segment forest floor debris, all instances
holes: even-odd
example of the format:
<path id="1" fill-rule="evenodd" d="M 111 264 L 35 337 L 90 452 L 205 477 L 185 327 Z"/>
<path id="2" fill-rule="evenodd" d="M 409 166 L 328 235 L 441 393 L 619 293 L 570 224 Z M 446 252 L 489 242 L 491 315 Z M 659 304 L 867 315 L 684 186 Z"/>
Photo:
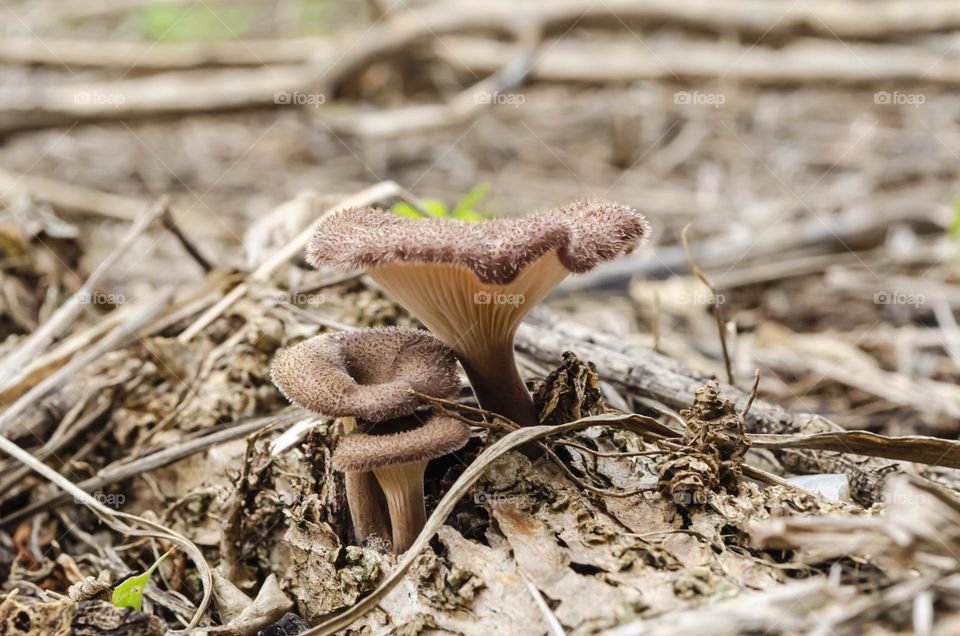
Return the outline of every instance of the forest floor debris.
<path id="1" fill-rule="evenodd" d="M 425 7 L 420 24 L 407 12 L 382 14 L 351 56 L 326 34 L 293 39 L 268 27 L 242 45 L 115 41 L 143 2 L 44 3 L 0 45 L 0 78 L 11 85 L 0 101 L 0 358 L 0 431 L 22 454 L 0 456 L 0 634 L 154 634 L 184 629 L 195 614 L 208 633 L 267 634 L 370 632 L 685 634 L 792 633 L 950 634 L 959 631 L 956 528 L 960 482 L 957 247 L 955 10 L 946 3 L 837 1 L 827 15 L 792 2 L 686 3 L 573 1 L 522 8 L 501 1 Z M 341 433 L 332 422 L 289 407 L 269 381 L 268 366 L 278 349 L 321 332 L 355 326 L 417 325 L 362 275 L 312 271 L 301 258 L 312 223 L 347 205 L 418 205 L 418 194 L 452 201 L 492 181 L 491 211 L 521 212 L 591 195 L 628 202 L 650 217 L 657 231 L 648 251 L 563 285 L 517 334 L 518 359 L 535 397 L 543 428 L 516 430 L 476 409 L 468 390 L 440 405 L 474 425 L 469 444 L 427 471 L 428 531 L 407 555 L 393 556 L 382 541 L 351 545 L 343 482 L 329 461 Z M 175 544 L 144 593 L 144 613 L 114 609 L 104 587 L 146 569 Z M 514 450 L 527 441 L 550 451 L 537 463 Z M 77 97 L 106 90 L 112 99 L 84 106 Z M 631 64 L 597 64 L 614 56 L 630 57 Z M 329 70 L 323 86 L 303 81 Z M 544 28 L 515 24 L 520 13 Z M 756 400 L 748 384 L 760 369 Z M 432 26 L 443 36 L 423 45 Z"/>

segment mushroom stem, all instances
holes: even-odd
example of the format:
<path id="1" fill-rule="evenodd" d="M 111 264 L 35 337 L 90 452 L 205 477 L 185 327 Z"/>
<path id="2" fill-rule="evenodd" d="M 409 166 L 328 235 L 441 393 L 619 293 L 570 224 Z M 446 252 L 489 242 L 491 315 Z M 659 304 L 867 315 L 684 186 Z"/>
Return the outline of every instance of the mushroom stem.
<path id="1" fill-rule="evenodd" d="M 425 524 L 426 518 L 423 477 L 427 461 L 423 460 L 380 467 L 373 470 L 385 496 L 390 516 L 392 531 L 393 551 L 398 554 L 405 552 L 414 542 Z"/>
<path id="2" fill-rule="evenodd" d="M 481 407 L 492 412 L 502 415 L 520 426 L 535 426 L 538 422 L 538 416 L 531 396 L 518 372 L 514 357 L 512 344 L 500 345 L 483 352 L 482 356 L 461 356 L 460 360 Z"/>
<path id="3" fill-rule="evenodd" d="M 348 504 L 356 542 L 360 544 L 372 534 L 385 538 L 390 535 L 388 519 L 385 512 L 387 506 L 384 494 L 374 476 L 369 472 L 345 473 L 345 485 Z"/>
<path id="4" fill-rule="evenodd" d="M 358 425 L 356 417 L 347 416 L 340 418 L 341 425 L 343 429 L 344 434 L 352 433 L 356 429 Z"/>
<path id="5" fill-rule="evenodd" d="M 372 534 L 385 538 L 390 535 L 390 527 L 386 512 L 387 508 L 387 502 L 376 478 L 370 471 L 365 472 L 353 472 L 345 474 L 345 487 L 347 500 L 356 542 L 360 544 Z M 357 425 L 356 417 L 343 417 L 341 421 L 345 433 L 349 433 L 356 429 Z"/>

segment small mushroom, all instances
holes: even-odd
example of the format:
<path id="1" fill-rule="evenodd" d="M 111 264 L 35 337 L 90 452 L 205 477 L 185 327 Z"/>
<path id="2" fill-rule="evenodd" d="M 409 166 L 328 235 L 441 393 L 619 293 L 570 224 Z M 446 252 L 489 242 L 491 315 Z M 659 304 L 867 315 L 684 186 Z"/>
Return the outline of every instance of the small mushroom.
<path id="1" fill-rule="evenodd" d="M 345 437 L 337 447 L 332 458 L 334 468 L 349 475 L 358 472 L 373 472 L 386 498 L 392 530 L 392 541 L 395 552 L 402 553 L 410 547 L 424 526 L 426 519 L 424 495 L 424 472 L 429 460 L 448 454 L 463 447 L 469 439 L 471 429 L 459 420 L 435 413 L 422 426 L 411 417 L 372 426 L 366 432 L 356 432 Z"/>
<path id="2" fill-rule="evenodd" d="M 436 396 L 448 396 L 457 390 L 459 383 L 456 372 L 456 362 L 449 348 L 428 332 L 404 327 L 381 327 L 346 331 L 316 336 L 281 351 L 275 356 L 272 366 L 272 380 L 290 401 L 308 410 L 331 417 L 357 418 L 371 422 L 378 422 L 411 414 L 420 404 L 420 400 L 411 393 L 411 389 Z"/>
<path id="3" fill-rule="evenodd" d="M 450 349 L 427 331 L 391 326 L 387 328 L 360 329 L 316 336 L 281 351 L 275 356 L 271 370 L 273 382 L 291 402 L 308 410 L 330 417 L 340 417 L 347 434 L 357 428 L 359 422 L 380 422 L 412 414 L 421 404 L 410 389 L 444 398 L 456 391 L 459 385 L 455 359 Z M 346 474 L 346 493 L 356 538 L 361 541 L 370 535 L 388 536 L 387 502 L 372 472 L 354 472 Z"/>
<path id="4" fill-rule="evenodd" d="M 649 233 L 646 219 L 633 209 L 613 202 L 574 202 L 564 207 L 518 219 L 499 219 L 476 223 L 440 219 L 414 220 L 368 208 L 346 210 L 319 224 L 306 251 L 307 260 L 314 266 L 350 270 L 361 268 L 456 353 L 482 406 L 522 425 L 533 425 L 538 422 L 533 402 L 516 368 L 513 345 L 515 332 L 522 318 L 570 273 L 582 273 L 634 249 Z"/>

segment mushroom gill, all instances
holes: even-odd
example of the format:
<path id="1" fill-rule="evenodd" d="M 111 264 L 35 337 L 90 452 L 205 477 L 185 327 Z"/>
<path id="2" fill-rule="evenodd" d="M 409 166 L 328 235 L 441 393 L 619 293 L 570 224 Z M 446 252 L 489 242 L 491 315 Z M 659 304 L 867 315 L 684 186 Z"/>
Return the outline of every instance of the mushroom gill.
<path id="1" fill-rule="evenodd" d="M 275 356 L 271 370 L 272 380 L 290 401 L 308 410 L 327 416 L 340 418 L 347 436 L 361 423 L 382 422 L 412 414 L 421 404 L 412 389 L 434 396 L 447 397 L 459 387 L 455 359 L 449 348 L 427 331 L 398 327 L 353 330 L 316 336 L 281 351 Z M 361 542 L 370 535 L 389 536 L 388 502 L 374 475 L 368 471 L 352 471 L 345 476 L 346 495 L 356 539 Z"/>
<path id="2" fill-rule="evenodd" d="M 386 498 L 390 518 L 394 552 L 401 553 L 408 549 L 423 528 L 426 518 L 424 494 L 424 472 L 429 460 L 448 454 L 463 447 L 469 439 L 471 429 L 459 420 L 436 413 L 424 423 L 396 420 L 372 426 L 365 432 L 356 432 L 344 438 L 335 451 L 332 458 L 334 468 L 349 474 L 373 472 Z"/>
<path id="3" fill-rule="evenodd" d="M 367 208 L 346 210 L 319 224 L 306 252 L 311 265 L 347 269 L 363 268 L 384 289 L 456 353 L 469 378 L 481 406 L 525 426 L 538 423 L 533 402 L 516 368 L 513 346 L 515 332 L 524 316 L 570 273 L 581 273 L 634 249 L 649 231 L 645 217 L 625 206 L 607 202 L 577 202 L 564 207 L 518 219 L 503 219 L 474 223 L 437 219 L 413 220 Z"/>

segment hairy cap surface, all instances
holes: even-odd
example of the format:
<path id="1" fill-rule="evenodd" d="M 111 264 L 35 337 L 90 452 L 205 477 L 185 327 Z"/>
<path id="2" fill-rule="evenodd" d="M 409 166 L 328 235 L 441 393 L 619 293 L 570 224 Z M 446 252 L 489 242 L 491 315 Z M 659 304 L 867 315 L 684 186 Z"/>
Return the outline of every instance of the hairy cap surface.
<path id="1" fill-rule="evenodd" d="M 554 250 L 565 268 L 574 274 L 592 270 L 598 264 L 632 251 L 648 234 L 648 225 L 644 216 L 627 206 L 605 201 L 578 201 L 562 207 L 516 219 L 497 219 L 476 223 L 442 219 L 415 220 L 370 208 L 354 208 L 335 214 L 318 226 L 306 250 L 307 260 L 316 267 L 326 266 L 341 269 L 373 268 L 386 265 L 403 263 L 456 265 L 469 269 L 484 283 L 502 285 L 510 283 L 529 265 Z"/>
<path id="2" fill-rule="evenodd" d="M 419 399 L 411 393 L 411 389 L 439 397 L 450 396 L 459 386 L 455 359 L 451 350 L 429 332 L 402 327 L 380 327 L 320 335 L 283 350 L 274 357 L 271 372 L 273 382 L 291 402 L 314 412 L 333 417 L 356 417 L 368 421 L 377 422 L 410 414 L 420 405 Z"/>
<path id="3" fill-rule="evenodd" d="M 450 453 L 463 447 L 469 439 L 470 428 L 458 419 L 434 413 L 423 425 L 399 432 L 382 434 L 357 432 L 349 434 L 341 440 L 333 454 L 332 459 L 334 468 L 342 472 L 355 472 L 368 471 L 383 467 L 433 459 Z"/>

